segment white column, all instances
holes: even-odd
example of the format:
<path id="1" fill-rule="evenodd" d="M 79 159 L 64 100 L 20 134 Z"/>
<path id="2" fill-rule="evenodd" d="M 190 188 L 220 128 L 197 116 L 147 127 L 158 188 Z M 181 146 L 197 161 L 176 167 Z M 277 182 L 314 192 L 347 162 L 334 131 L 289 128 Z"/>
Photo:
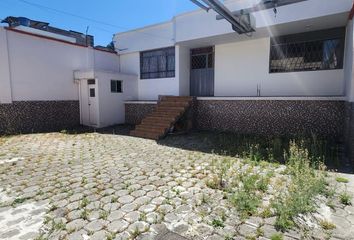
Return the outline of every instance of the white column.
<path id="1" fill-rule="evenodd" d="M 353 20 L 349 20 L 347 25 L 346 38 L 345 51 L 344 58 L 344 67 L 345 81 L 346 83 L 344 92 L 349 102 L 354 102 L 354 78 L 353 65 L 354 67 L 353 56 L 354 47 L 353 42 L 353 36 L 354 32 L 353 31 Z"/>

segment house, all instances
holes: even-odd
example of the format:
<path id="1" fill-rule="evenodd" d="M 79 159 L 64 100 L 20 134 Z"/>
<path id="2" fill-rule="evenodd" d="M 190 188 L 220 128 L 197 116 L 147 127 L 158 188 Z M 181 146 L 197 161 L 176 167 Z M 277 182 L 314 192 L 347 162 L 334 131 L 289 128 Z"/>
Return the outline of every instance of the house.
<path id="1" fill-rule="evenodd" d="M 353 43 L 352 0 L 300 0 L 268 2 L 274 4 L 272 8 L 253 7 L 259 0 L 225 0 L 226 8 L 241 19 L 247 12 L 252 31 L 242 34 L 236 33 L 231 24 L 220 16 L 216 11 L 200 9 L 175 16 L 170 21 L 116 34 L 114 39 L 120 60 L 120 68 L 122 72 L 138 75 L 138 98 L 134 101 L 126 102 L 126 118 L 128 123 L 137 124 L 155 109 L 159 95 L 196 96 L 194 119 L 195 127 L 199 129 L 209 129 L 255 134 L 279 134 L 283 135 L 314 134 L 338 137 L 342 139 L 349 138 L 354 93 L 353 76 Z"/>
<path id="2" fill-rule="evenodd" d="M 87 41 L 77 42 L 74 37 L 51 32 L 33 27 L 33 24 L 16 25 L 0 29 L 0 52 L 6 54 L 0 54 L 0 131 L 22 131 L 56 129 L 81 124 L 96 127 L 102 127 L 120 123 L 139 124 L 133 134 L 139 136 L 157 138 L 165 134 L 184 112 L 187 106 L 191 107 L 188 115 L 195 129 L 229 131 L 249 134 L 282 135 L 314 134 L 335 137 L 349 145 L 354 141 L 353 31 L 353 0 L 286 0 L 270 1 L 248 0 L 224 0 L 226 12 L 230 12 L 242 24 L 247 23 L 242 33 L 237 25 L 214 9 L 203 8 L 175 16 L 169 21 L 115 34 L 114 41 L 116 52 L 90 46 Z"/>

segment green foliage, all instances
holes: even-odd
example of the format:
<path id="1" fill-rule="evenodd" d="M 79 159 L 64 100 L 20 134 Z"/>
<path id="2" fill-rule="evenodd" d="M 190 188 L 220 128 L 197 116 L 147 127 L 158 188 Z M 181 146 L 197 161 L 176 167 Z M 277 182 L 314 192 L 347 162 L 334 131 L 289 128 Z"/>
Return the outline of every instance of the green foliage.
<path id="1" fill-rule="evenodd" d="M 230 200 L 230 201 L 236 208 L 241 214 L 241 217 L 245 217 L 253 215 L 257 210 L 261 202 L 261 201 L 260 197 L 255 194 L 251 192 L 249 192 L 243 189 L 243 190 L 236 191 L 235 193 L 231 195 Z"/>
<path id="2" fill-rule="evenodd" d="M 291 143 L 294 143 L 300 147 L 308 150 L 308 158 L 310 162 L 318 163 L 319 161 L 324 163 L 327 165 L 333 165 L 333 167 L 339 167 L 339 150 L 340 146 L 334 138 L 321 138 L 314 135 L 310 136 L 286 137 L 266 137 L 251 135 L 227 133 L 214 133 L 213 136 L 207 135 L 204 140 L 206 142 L 212 147 L 214 153 L 222 155 L 234 156 L 239 157 L 257 162 L 263 161 L 285 163 L 288 156 L 289 156 Z M 200 133 L 202 138 L 204 133 Z"/>
<path id="3" fill-rule="evenodd" d="M 291 184 L 288 188 L 288 193 L 280 196 L 273 204 L 277 217 L 275 225 L 277 229 L 284 231 L 294 226 L 294 218 L 300 214 L 305 214 L 309 212 L 313 212 L 315 209 L 314 197 L 325 192 L 326 188 L 326 183 L 323 171 L 322 171 L 321 167 L 316 170 L 311 164 L 308 158 L 308 151 L 298 148 L 292 143 L 290 157 L 287 164 L 288 173 L 291 177 Z"/>
<path id="4" fill-rule="evenodd" d="M 224 222 L 220 219 L 213 219 L 211 225 L 215 228 L 224 228 L 225 226 Z"/>
<path id="5" fill-rule="evenodd" d="M 273 240 L 283 240 L 283 235 L 279 233 L 274 233 L 276 234 L 271 235 L 270 239 Z"/>
<path id="6" fill-rule="evenodd" d="M 80 203 L 80 207 L 83 208 L 85 208 L 89 203 L 89 198 L 88 200 L 85 196 L 81 201 Z"/>
<path id="7" fill-rule="evenodd" d="M 27 199 L 28 201 L 28 198 L 18 198 L 14 199 L 14 200 L 11 205 L 13 207 L 17 206 L 16 205 L 24 203 Z"/>
<path id="8" fill-rule="evenodd" d="M 349 180 L 347 178 L 341 177 L 337 177 L 336 180 L 337 182 L 342 183 L 349 183 Z"/>
<path id="9" fill-rule="evenodd" d="M 351 205 L 351 197 L 352 199 L 351 195 L 350 195 L 346 192 L 344 192 L 340 194 L 339 197 L 341 203 L 345 205 Z"/>

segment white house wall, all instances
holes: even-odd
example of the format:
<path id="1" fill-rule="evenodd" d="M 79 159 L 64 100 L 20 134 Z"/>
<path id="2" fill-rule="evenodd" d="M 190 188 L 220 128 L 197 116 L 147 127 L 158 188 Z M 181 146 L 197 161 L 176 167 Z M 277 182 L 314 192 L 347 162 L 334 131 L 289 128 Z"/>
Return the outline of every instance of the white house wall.
<path id="1" fill-rule="evenodd" d="M 10 93 L 12 93 L 12 101 L 49 101 L 58 100 L 62 101 L 69 100 L 79 100 L 78 91 L 78 85 L 74 83 L 74 76 L 73 71 L 81 69 L 94 69 L 114 70 L 118 71 L 119 65 L 119 57 L 115 54 L 100 51 L 89 48 L 60 42 L 20 33 L 0 28 L 0 44 L 1 52 L 6 49 L 6 41 L 4 41 L 7 32 L 8 43 L 9 62 L 6 61 L 6 54 L 0 54 L 2 64 L 0 68 L 1 93 L 0 102 L 10 99 Z M 9 74 L 6 70 L 7 66 L 10 70 Z M 11 80 L 11 89 L 9 89 L 9 83 Z"/>
<path id="2" fill-rule="evenodd" d="M 0 28 L 0 80 L 0 103 L 11 103 L 12 101 L 11 85 L 10 78 L 10 72 L 9 59 L 7 43 L 7 36 L 6 31 L 2 28 Z"/>
<path id="3" fill-rule="evenodd" d="M 99 127 L 110 126 L 116 124 L 121 124 L 125 122 L 125 113 L 124 102 L 131 100 L 136 100 L 138 96 L 137 76 L 131 76 L 123 74 L 115 73 L 99 72 L 95 74 L 97 81 L 98 85 L 99 109 Z M 123 93 L 111 93 L 111 80 L 122 80 Z"/>
<path id="4" fill-rule="evenodd" d="M 120 56 L 120 64 L 121 72 L 128 74 L 133 74 L 139 76 L 138 85 L 138 100 L 157 100 L 159 95 L 179 95 L 179 82 L 177 76 L 177 68 L 176 71 L 176 77 L 172 78 L 145 79 L 140 79 L 140 52 L 134 52 L 136 53 L 122 54 Z M 177 55 L 178 50 L 176 50 Z"/>
<path id="5" fill-rule="evenodd" d="M 269 62 L 270 42 L 269 38 L 260 39 L 220 45 L 215 45 L 215 96 L 257 96 L 257 84 L 262 96 L 337 96 L 344 95 L 344 88 L 345 84 L 344 75 L 344 70 L 315 71 L 286 73 L 269 73 Z"/>
<path id="6" fill-rule="evenodd" d="M 354 52 L 353 45 L 353 35 L 354 33 L 353 28 L 354 28 L 353 24 L 353 20 L 350 20 L 347 25 L 346 34 L 346 44 L 345 42 L 346 47 L 344 63 L 344 67 L 345 73 L 344 72 L 346 84 L 345 89 L 347 90 L 345 91 L 348 101 L 353 102 L 354 102 L 354 82 L 353 84 L 354 78 L 354 74 L 353 70 L 354 66 L 353 59 L 353 50 Z"/>
<path id="7" fill-rule="evenodd" d="M 119 37 L 114 36 L 115 46 L 123 53 L 129 53 L 139 51 L 149 50 L 159 48 L 168 47 L 174 45 L 174 33 L 175 35 L 174 29 L 174 25 L 173 21 L 163 23 L 151 26 L 144 28 L 138 29 L 120 34 Z"/>
<path id="8" fill-rule="evenodd" d="M 190 92 L 190 49 L 186 47 L 177 45 L 179 46 L 176 46 L 176 78 L 179 79 L 179 95 L 182 96 L 189 96 Z"/>
<path id="9" fill-rule="evenodd" d="M 94 53 L 95 53 L 94 58 L 94 68 L 100 70 L 115 71 L 119 71 L 119 57 L 115 54 L 110 53 L 102 51 L 95 50 Z"/>

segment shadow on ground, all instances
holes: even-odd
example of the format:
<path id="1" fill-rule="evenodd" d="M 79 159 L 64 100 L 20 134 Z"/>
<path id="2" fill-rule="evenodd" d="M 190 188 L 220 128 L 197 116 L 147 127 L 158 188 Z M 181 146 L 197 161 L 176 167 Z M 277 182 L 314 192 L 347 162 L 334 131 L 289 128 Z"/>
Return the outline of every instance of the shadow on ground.
<path id="1" fill-rule="evenodd" d="M 199 151 L 207 153 L 213 153 L 228 156 L 245 158 L 254 161 L 263 161 L 274 162 L 284 164 L 287 158 L 291 144 L 295 144 L 303 149 L 307 149 L 310 160 L 314 164 L 324 162 L 328 169 L 335 171 L 346 173 L 353 173 L 354 168 L 352 162 L 347 159 L 344 155 L 344 146 L 339 142 L 330 138 L 320 138 L 315 136 L 309 137 L 267 137 L 248 135 L 242 135 L 231 133 L 218 132 L 200 131 L 194 131 L 184 134 L 170 135 L 158 142 L 159 144 L 172 147 L 180 148 L 193 151 Z"/>

